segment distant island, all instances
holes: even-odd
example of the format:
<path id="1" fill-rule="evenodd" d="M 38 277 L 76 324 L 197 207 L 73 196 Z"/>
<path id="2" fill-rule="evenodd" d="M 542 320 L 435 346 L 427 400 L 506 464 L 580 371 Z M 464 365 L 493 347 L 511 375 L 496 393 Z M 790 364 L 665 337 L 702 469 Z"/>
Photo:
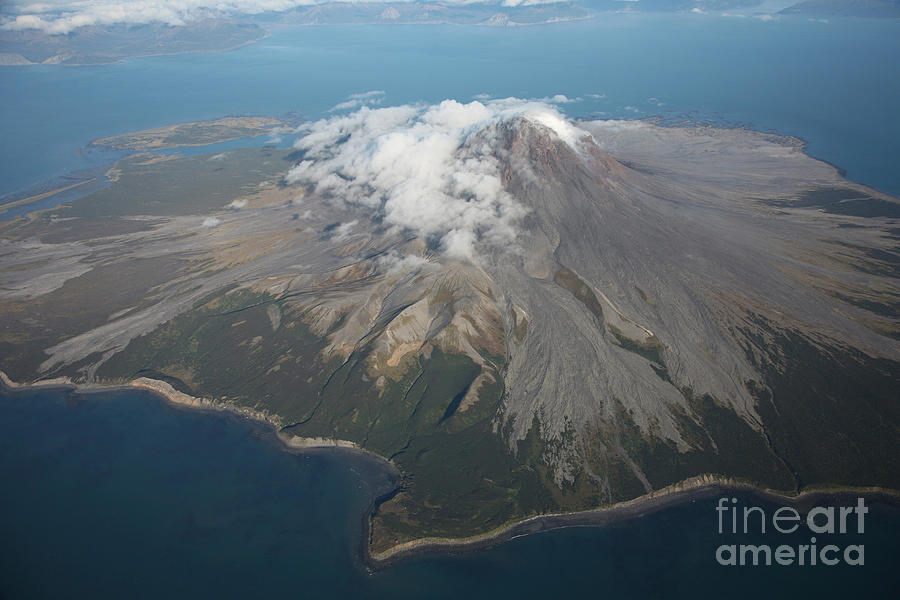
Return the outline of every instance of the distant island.
<path id="1" fill-rule="evenodd" d="M 557 2 L 528 4 L 524 3 L 487 2 L 479 3 L 418 1 L 407 2 L 324 2 L 280 12 L 265 13 L 256 17 L 255 21 L 264 24 L 301 25 L 350 24 L 448 24 L 506 27 L 545 24 L 591 18 L 594 13 L 575 2 L 564 0 Z"/>
<path id="2" fill-rule="evenodd" d="M 594 0 L 587 5 L 568 0 L 534 3 L 485 0 L 480 2 L 414 0 L 410 2 L 322 2 L 248 14 L 230 12 L 210 13 L 202 18 L 175 24 L 156 21 L 77 24 L 58 24 L 53 15 L 21 15 L 0 13 L 0 66 L 18 66 L 38 64 L 79 65 L 107 64 L 139 56 L 228 51 L 259 41 L 274 27 L 349 24 L 401 25 L 406 24 L 448 24 L 493 27 L 515 27 L 584 20 L 611 13 L 688 13 L 735 16 L 756 16 L 771 20 L 774 16 L 755 12 L 762 4 L 761 0 L 642 0 L 630 2 L 619 0 Z M 900 0 L 805 0 L 779 12 L 783 16 L 900 18 Z M 79 14 L 55 15 L 62 22 Z"/>
<path id="3" fill-rule="evenodd" d="M 113 63 L 129 58 L 152 55 L 215 52 L 232 50 L 266 38 L 268 28 L 290 25 L 369 24 L 460 24 L 499 27 L 534 25 L 591 18 L 592 13 L 573 2 L 510 6 L 495 3 L 473 4 L 416 1 L 376 3 L 330 2 L 299 7 L 290 10 L 249 15 L 235 15 L 224 18 L 208 18 L 181 25 L 170 25 L 158 22 L 134 24 L 122 23 L 107 25 L 95 24 L 77 27 L 63 33 L 35 27 L 14 28 L 11 23 L 0 29 L 0 66 L 16 66 L 38 64 L 85 65 Z"/>
<path id="4" fill-rule="evenodd" d="M 228 51 L 258 41 L 267 35 L 265 29 L 255 24 L 216 20 L 205 20 L 189 25 L 174 27 L 156 23 L 136 25 L 85 26 L 64 35 L 53 35 L 37 29 L 25 29 L 17 31 L 0 31 L 0 66 L 13 66 L 37 64 L 81 65 L 114 63 L 132 57 L 154 55 Z"/>
<path id="5" fill-rule="evenodd" d="M 857 17 L 880 18 L 900 18 L 900 0 L 805 0 L 783 10 L 779 14 L 790 15 L 799 15 L 823 17 Z"/>

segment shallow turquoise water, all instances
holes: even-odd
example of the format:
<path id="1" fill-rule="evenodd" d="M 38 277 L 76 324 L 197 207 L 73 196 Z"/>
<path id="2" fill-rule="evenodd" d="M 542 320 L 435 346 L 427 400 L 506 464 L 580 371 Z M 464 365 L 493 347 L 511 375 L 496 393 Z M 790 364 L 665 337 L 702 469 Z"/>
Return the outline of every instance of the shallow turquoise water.
<path id="1" fill-rule="evenodd" d="M 177 410 L 144 393 L 112 393 L 77 396 L 44 391 L 0 395 L 0 598 L 164 598 L 294 596 L 304 598 L 525 598 L 590 597 L 618 599 L 666 597 L 670 598 L 847 597 L 886 597 L 900 582 L 895 566 L 900 510 L 871 502 L 864 534 L 821 536 L 818 543 L 865 544 L 865 566 L 723 567 L 715 562 L 714 551 L 720 543 L 808 544 L 808 535 L 719 536 L 714 499 L 699 500 L 617 525 L 559 530 L 526 537 L 470 555 L 419 557 L 370 575 L 359 561 L 361 518 L 373 495 L 384 490 L 384 473 L 369 461 L 345 455 L 295 455 L 284 452 L 262 428 L 226 415 Z M 771 515 L 773 505 L 740 495 L 742 504 L 763 505 Z"/>
<path id="2" fill-rule="evenodd" d="M 0 69 L 0 195 L 20 191 L 42 181 L 110 159 L 107 155 L 80 151 L 91 139 L 140 129 L 231 114 L 281 115 L 292 111 L 313 119 L 354 92 L 385 90 L 385 104 L 471 98 L 477 94 L 539 98 L 559 94 L 586 99 L 563 107 L 572 116 L 644 117 L 688 112 L 799 136 L 809 141 L 811 153 L 847 169 L 850 177 L 894 193 L 900 193 L 900 117 L 895 109 L 900 87 L 900 24 L 894 20 L 834 20 L 827 25 L 794 18 L 765 23 L 756 19 L 696 18 L 690 15 L 606 15 L 593 21 L 506 29 L 451 26 L 335 26 L 280 28 L 264 41 L 228 53 L 137 58 L 115 65 L 84 67 L 35 66 Z M 594 100 L 587 94 L 605 94 Z"/>

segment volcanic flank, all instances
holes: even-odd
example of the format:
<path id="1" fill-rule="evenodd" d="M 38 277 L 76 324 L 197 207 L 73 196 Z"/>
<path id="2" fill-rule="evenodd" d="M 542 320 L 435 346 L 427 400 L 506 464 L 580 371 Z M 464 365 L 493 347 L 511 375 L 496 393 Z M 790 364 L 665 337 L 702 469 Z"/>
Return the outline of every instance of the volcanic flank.
<path id="1" fill-rule="evenodd" d="M 592 508 L 636 497 L 699 474 L 718 474 L 789 492 L 813 485 L 900 487 L 897 386 L 900 381 L 897 256 L 898 201 L 842 178 L 835 168 L 806 156 L 798 140 L 738 129 L 660 127 L 642 122 L 570 122 L 546 103 L 509 100 L 363 110 L 307 125 L 290 155 L 253 151 L 228 166 L 241 185 L 196 192 L 209 201 L 186 208 L 162 189 L 144 203 L 127 187 L 141 181 L 170 181 L 178 169 L 213 169 L 218 157 L 161 161 L 127 158 L 115 183 L 90 197 L 3 227 L 4 270 L 0 302 L 0 367 L 17 380 L 61 377 L 117 383 L 142 376 L 166 380 L 185 393 L 265 415 L 287 436 L 349 440 L 394 462 L 404 476 L 399 492 L 376 509 L 370 543 L 376 551 L 422 536 L 469 536 L 538 513 Z"/>

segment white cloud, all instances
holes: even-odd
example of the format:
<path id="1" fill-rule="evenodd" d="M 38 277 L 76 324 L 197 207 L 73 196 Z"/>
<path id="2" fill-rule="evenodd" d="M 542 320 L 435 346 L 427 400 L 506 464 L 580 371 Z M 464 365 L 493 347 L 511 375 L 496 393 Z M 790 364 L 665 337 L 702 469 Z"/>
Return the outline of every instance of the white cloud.
<path id="1" fill-rule="evenodd" d="M 328 112 L 337 112 L 351 110 L 365 105 L 380 104 L 385 94 L 384 90 L 374 90 L 366 92 L 351 94 L 346 101 L 340 103 L 329 109 Z"/>
<path id="2" fill-rule="evenodd" d="M 379 268 L 392 272 L 406 273 L 423 267 L 428 264 L 428 260 L 422 257 L 412 254 L 402 255 L 394 251 L 392 251 L 379 256 L 376 260 L 378 264 Z"/>
<path id="3" fill-rule="evenodd" d="M 7 30 L 21 30 L 38 29 L 50 34 L 66 34 L 80 27 L 93 25 L 136 24 L 156 22 L 174 26 L 180 26 L 201 18 L 239 15 L 244 14 L 251 15 L 266 12 L 281 12 L 301 7 L 327 3 L 327 0 L 51 0 L 47 2 L 29 4 L 22 2 L 11 2 L 2 7 L 2 12 L 8 15 L 0 27 Z M 510 7 L 552 3 L 561 0 L 449 0 L 449 4 L 499 4 Z M 348 0 L 355 3 L 407 2 L 412 0 Z"/>
<path id="4" fill-rule="evenodd" d="M 385 91 L 381 90 L 373 90 L 364 92 L 352 94 L 348 97 L 351 99 L 357 99 L 361 100 L 373 98 L 385 95 Z"/>
<path id="5" fill-rule="evenodd" d="M 591 124 L 594 129 L 602 128 L 613 132 L 626 131 L 645 128 L 649 126 L 642 121 L 628 120 L 620 120 L 610 119 L 608 120 L 595 121 Z"/>
<path id="6" fill-rule="evenodd" d="M 706 14 L 706 11 L 698 7 L 693 7 L 690 12 L 696 14 Z"/>
<path id="7" fill-rule="evenodd" d="M 237 210 L 244 208 L 248 205 L 248 200 L 244 199 L 236 199 L 227 204 L 226 208 L 230 209 Z"/>
<path id="8" fill-rule="evenodd" d="M 304 152 L 303 160 L 290 171 L 287 177 L 289 183 L 302 184 L 341 203 L 368 208 L 387 225 L 411 231 L 423 238 L 436 241 L 447 256 L 473 261 L 479 243 L 509 245 L 515 242 L 517 222 L 527 211 L 504 189 L 496 153 L 498 125 L 519 118 L 547 127 L 574 149 L 588 134 L 569 123 L 552 104 L 509 98 L 485 103 L 475 101 L 465 104 L 448 99 L 437 105 L 408 105 L 375 109 L 364 107 L 353 113 L 322 120 L 306 126 L 307 135 L 296 141 L 295 148 Z"/>
<path id="9" fill-rule="evenodd" d="M 264 143 L 267 145 L 277 145 L 282 143 L 284 135 L 292 135 L 296 133 L 296 128 L 284 126 L 279 126 L 274 128 L 269 132 L 269 136 Z"/>
<path id="10" fill-rule="evenodd" d="M 358 223 L 358 220 L 353 220 L 353 221 L 342 223 L 334 229 L 333 237 L 338 241 L 346 239 L 352 232 Z"/>
<path id="11" fill-rule="evenodd" d="M 776 17 L 770 14 L 762 14 L 755 17 L 761 21 L 766 22 L 770 22 L 776 20 Z"/>
<path id="12" fill-rule="evenodd" d="M 530 6 L 553 3 L 561 0 L 503 0 L 500 2 L 500 6 L 509 7 Z M 466 4 L 482 3 L 489 4 L 493 4 L 493 2 L 473 2 L 459 2 Z"/>
<path id="13" fill-rule="evenodd" d="M 202 227 L 207 228 L 213 228 L 221 224 L 221 220 L 216 217 L 206 217 L 202 223 Z"/>
<path id="14" fill-rule="evenodd" d="M 535 99 L 534 101 L 549 104 L 568 104 L 582 102 L 583 98 L 580 97 L 570 98 L 562 94 L 557 94 L 553 96 Z M 488 99 L 491 97 L 480 98 L 476 96 L 475 99 Z"/>

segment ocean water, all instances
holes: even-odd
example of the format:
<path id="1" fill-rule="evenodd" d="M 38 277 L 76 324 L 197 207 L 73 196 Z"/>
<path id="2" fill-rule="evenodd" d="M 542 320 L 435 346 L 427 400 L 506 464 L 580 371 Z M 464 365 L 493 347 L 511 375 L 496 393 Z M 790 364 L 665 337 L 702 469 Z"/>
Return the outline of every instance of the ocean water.
<path id="1" fill-rule="evenodd" d="M 562 106 L 569 115 L 628 118 L 685 114 L 779 131 L 806 139 L 812 154 L 845 168 L 851 178 L 895 194 L 900 193 L 900 116 L 895 108 L 900 86 L 900 22 L 893 20 L 844 19 L 823 23 L 788 17 L 773 21 L 688 15 L 604 15 L 590 21 L 505 29 L 453 26 L 335 26 L 278 28 L 264 41 L 227 53 L 135 58 L 115 65 L 77 67 L 37 66 L 0 68 L 0 195 L 20 192 L 40 182 L 104 163 L 110 155 L 84 150 L 92 139 L 141 129 L 232 114 L 297 115 L 317 119 L 350 94 L 383 89 L 383 103 L 434 102 L 450 97 L 464 102 L 480 94 L 540 98 L 561 94 L 583 100 Z"/>
<path id="2" fill-rule="evenodd" d="M 0 598 L 253 598 L 270 596 L 309 598 L 471 599 L 593 597 L 619 600 L 633 598 L 888 597 L 900 582 L 896 566 L 897 539 L 900 535 L 900 510 L 870 501 L 863 534 L 819 536 L 818 544 L 864 544 L 864 566 L 720 566 L 714 552 L 721 543 L 807 544 L 809 535 L 719 536 L 714 498 L 701 499 L 616 525 L 563 529 L 516 539 L 494 548 L 457 556 L 422 556 L 370 574 L 358 558 L 362 516 L 373 495 L 385 490 L 385 473 L 371 459 L 331 454 L 296 455 L 281 450 L 269 431 L 236 417 L 174 409 L 150 394 L 113 392 L 78 396 L 60 391 L 0 392 Z M 762 506 L 771 515 L 776 506 L 739 494 L 741 505 Z"/>

